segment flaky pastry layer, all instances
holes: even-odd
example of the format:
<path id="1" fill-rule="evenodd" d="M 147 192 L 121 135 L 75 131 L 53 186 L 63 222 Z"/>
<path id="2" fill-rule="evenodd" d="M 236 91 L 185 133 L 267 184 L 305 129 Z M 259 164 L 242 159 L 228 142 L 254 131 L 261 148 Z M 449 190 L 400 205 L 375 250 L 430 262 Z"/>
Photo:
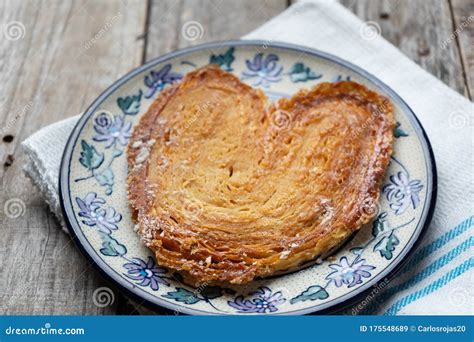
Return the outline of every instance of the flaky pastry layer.
<path id="1" fill-rule="evenodd" d="M 158 264 L 182 273 L 196 283 L 228 282 L 238 284 L 246 283 L 258 276 L 266 276 L 282 270 L 290 269 L 327 252 L 346 239 L 374 216 L 379 196 L 379 187 L 392 151 L 393 107 L 388 99 L 354 82 L 321 83 L 308 90 L 301 90 L 290 99 L 282 99 L 270 105 L 264 93 L 243 83 L 236 77 L 215 66 L 208 66 L 189 73 L 181 82 L 162 91 L 135 128 L 128 149 L 128 187 L 129 201 L 142 241 L 155 253 Z"/>

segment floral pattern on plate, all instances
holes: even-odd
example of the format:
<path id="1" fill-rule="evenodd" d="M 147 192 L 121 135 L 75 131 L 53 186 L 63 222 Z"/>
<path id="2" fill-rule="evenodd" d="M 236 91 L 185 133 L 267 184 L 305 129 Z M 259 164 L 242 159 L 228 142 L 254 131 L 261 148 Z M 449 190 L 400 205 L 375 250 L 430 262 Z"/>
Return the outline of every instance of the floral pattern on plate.
<path id="1" fill-rule="evenodd" d="M 137 282 L 138 285 L 143 286 L 148 286 L 155 291 L 159 290 L 159 286 L 160 284 L 168 286 L 171 284 L 165 279 L 170 279 L 164 275 L 168 273 L 168 270 L 164 268 L 157 266 L 153 258 L 149 256 L 147 262 L 137 257 L 130 260 L 122 266 L 128 271 L 125 276 Z"/>
<path id="2" fill-rule="evenodd" d="M 309 53 L 302 60 L 301 51 L 269 45 L 263 52 L 257 49 L 262 46 L 244 42 L 221 44 L 195 52 L 184 53 L 146 66 L 127 80 L 124 85 L 112 89 L 98 105 L 90 111 L 73 144 L 69 156 L 69 168 L 61 176 L 62 188 L 72 200 L 64 205 L 72 210 L 65 215 L 82 244 L 88 243 L 98 254 L 96 261 L 107 265 L 122 277 L 123 284 L 131 284 L 136 295 L 147 295 L 149 301 L 185 313 L 266 314 L 316 311 L 320 306 L 349 293 L 357 293 L 373 283 L 373 279 L 400 258 L 404 246 L 417 236 L 423 223 L 420 219 L 427 208 L 428 194 L 431 188 L 430 171 L 425 166 L 426 153 L 423 138 L 411 115 L 399 100 L 395 99 L 397 125 L 394 129 L 395 143 L 394 154 L 382 189 L 379 210 L 371 225 L 362 228 L 352 240 L 329 260 L 322 260 L 300 271 L 267 279 L 259 279 L 245 286 L 232 286 L 224 287 L 207 284 L 192 286 L 184 281 L 182 277 L 159 266 L 146 248 L 141 245 L 138 235 L 134 231 L 124 186 L 117 186 L 125 181 L 127 165 L 125 149 L 131 134 L 133 126 L 146 111 L 158 93 L 171 84 L 180 80 L 186 72 L 210 62 L 239 76 L 245 81 L 262 88 L 274 99 L 292 94 L 299 89 L 321 82 L 352 80 L 378 88 L 371 80 L 346 66 Z"/>
<path id="3" fill-rule="evenodd" d="M 261 86 L 267 88 L 269 87 L 271 82 L 279 82 L 282 78 L 281 73 L 282 75 L 283 67 L 278 64 L 279 58 L 276 54 L 269 54 L 265 56 L 263 53 L 257 53 L 252 60 L 246 60 L 247 70 L 242 72 L 242 80 L 251 79 L 253 80 L 253 86 Z"/>
<path id="4" fill-rule="evenodd" d="M 259 313 L 261 314 L 269 312 L 270 313 L 278 311 L 278 306 L 285 303 L 286 299 L 282 296 L 284 295 L 280 291 L 273 293 L 271 289 L 267 287 L 260 287 L 254 292 L 245 297 L 241 295 L 237 297 L 232 301 L 228 301 L 228 305 L 237 310 L 238 313 Z"/>
<path id="5" fill-rule="evenodd" d="M 393 175 L 390 176 L 390 183 L 385 185 L 383 188 L 383 193 L 386 194 L 387 199 L 390 203 L 390 208 L 394 210 L 395 214 L 399 215 L 406 211 L 410 206 L 414 209 L 416 209 L 420 202 L 419 194 L 423 187 L 421 180 L 411 180 L 408 170 L 396 159 L 392 156 L 392 160 L 396 162 L 402 169 L 402 170 Z"/>

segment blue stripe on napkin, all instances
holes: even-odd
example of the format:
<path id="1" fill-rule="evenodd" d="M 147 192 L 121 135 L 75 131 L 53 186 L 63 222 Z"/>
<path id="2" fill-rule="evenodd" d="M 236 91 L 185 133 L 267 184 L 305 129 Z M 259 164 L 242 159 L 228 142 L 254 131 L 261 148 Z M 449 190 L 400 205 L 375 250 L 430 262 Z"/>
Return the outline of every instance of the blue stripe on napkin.
<path id="1" fill-rule="evenodd" d="M 453 269 L 424 288 L 411 294 L 406 296 L 391 306 L 385 313 L 385 315 L 396 315 L 402 308 L 415 301 L 441 288 L 451 281 L 470 269 L 474 266 L 474 258 L 472 257 L 466 260 L 460 265 Z"/>

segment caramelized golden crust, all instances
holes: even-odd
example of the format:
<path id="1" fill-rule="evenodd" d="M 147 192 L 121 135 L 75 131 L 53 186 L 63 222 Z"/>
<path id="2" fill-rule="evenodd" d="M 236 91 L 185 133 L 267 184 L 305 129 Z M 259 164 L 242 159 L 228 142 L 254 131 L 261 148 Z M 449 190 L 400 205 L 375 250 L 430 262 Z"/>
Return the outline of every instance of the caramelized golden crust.
<path id="1" fill-rule="evenodd" d="M 393 108 L 389 100 L 355 82 L 322 83 L 268 106 L 266 96 L 215 66 L 208 66 L 190 73 L 179 83 L 162 92 L 135 128 L 128 149 L 128 183 L 129 201 L 143 242 L 153 250 L 160 265 L 179 271 L 196 282 L 227 282 L 241 284 L 263 276 L 294 267 L 334 248 L 374 216 L 381 181 L 392 151 Z"/>

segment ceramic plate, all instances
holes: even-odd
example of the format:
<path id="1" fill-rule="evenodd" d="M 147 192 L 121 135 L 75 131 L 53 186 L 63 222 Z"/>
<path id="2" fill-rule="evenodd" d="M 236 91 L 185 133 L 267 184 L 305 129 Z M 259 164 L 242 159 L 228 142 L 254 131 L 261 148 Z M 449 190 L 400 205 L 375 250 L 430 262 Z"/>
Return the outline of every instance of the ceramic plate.
<path id="1" fill-rule="evenodd" d="M 187 314 L 298 314 L 334 311 L 359 300 L 375 286 L 383 285 L 407 257 L 429 222 L 435 199 L 436 168 L 427 137 L 412 111 L 395 92 L 371 75 L 346 61 L 316 50 L 285 44 L 254 41 L 226 41 L 197 46 L 172 53 L 156 59 L 131 72 L 108 88 L 88 109 L 77 124 L 71 135 L 64 153 L 60 175 L 60 192 L 65 220 L 83 253 L 96 265 L 101 272 L 129 294 L 148 304 L 156 305 Z M 179 275 L 157 265 L 150 251 L 141 245 L 139 238 L 135 232 L 127 202 L 126 189 L 127 166 L 125 149 L 133 127 L 162 89 L 179 80 L 188 72 L 211 62 L 234 74 L 252 86 L 261 87 L 271 99 L 292 95 L 301 88 L 308 88 L 320 82 L 351 80 L 358 82 L 390 98 L 394 104 L 396 121 L 394 151 L 382 188 L 380 205 L 374 221 L 364 227 L 332 257 L 317 262 L 297 272 L 254 281 L 247 285 L 222 287 L 210 286 L 194 288 L 183 282 Z"/>

